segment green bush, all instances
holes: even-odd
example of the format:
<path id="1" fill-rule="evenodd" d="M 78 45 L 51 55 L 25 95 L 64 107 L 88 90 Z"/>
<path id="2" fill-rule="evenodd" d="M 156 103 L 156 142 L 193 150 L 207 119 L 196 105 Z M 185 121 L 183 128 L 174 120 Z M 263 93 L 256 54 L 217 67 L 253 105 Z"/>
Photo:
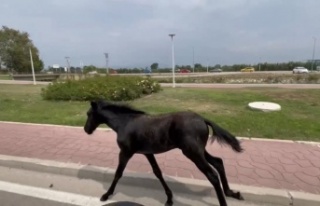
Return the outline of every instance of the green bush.
<path id="1" fill-rule="evenodd" d="M 113 76 L 107 76 L 103 77 L 99 76 L 88 78 L 81 80 L 67 80 L 64 82 L 55 82 L 42 89 L 41 93 L 42 97 L 46 100 L 65 100 L 88 101 L 98 99 L 104 99 L 114 101 L 123 101 L 132 100 L 140 97 L 143 95 L 154 93 L 160 91 L 161 89 L 160 85 L 157 82 L 153 81 L 149 78 L 145 79 L 141 77 Z"/>
<path id="2" fill-rule="evenodd" d="M 308 77 L 308 82 L 311 83 L 318 83 L 320 79 L 320 75 L 314 74 L 310 74 Z"/>

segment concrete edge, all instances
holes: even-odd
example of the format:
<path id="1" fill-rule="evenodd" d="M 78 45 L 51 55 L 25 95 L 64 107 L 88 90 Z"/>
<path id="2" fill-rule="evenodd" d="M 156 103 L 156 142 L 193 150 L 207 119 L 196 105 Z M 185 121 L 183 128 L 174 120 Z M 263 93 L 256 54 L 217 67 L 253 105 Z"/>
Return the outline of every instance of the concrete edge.
<path id="1" fill-rule="evenodd" d="M 98 181 L 112 180 L 114 176 L 115 170 L 110 168 L 79 164 L 67 162 L 59 162 L 55 161 L 30 158 L 0 155 L 0 166 L 34 171 L 75 177 L 81 179 L 90 179 Z M 261 187 L 250 186 L 234 184 L 230 184 L 230 186 L 233 190 L 240 191 L 246 201 L 258 202 L 282 205 L 306 205 L 311 206 L 320 205 L 320 195 L 313 194 L 296 191 L 291 191 Z M 164 177 L 173 193 L 191 193 L 195 195 L 211 195 L 216 196 L 214 189 L 208 181 L 195 179 L 176 177 L 164 175 Z M 145 187 L 163 190 L 158 179 L 153 174 L 147 173 L 139 173 L 130 171 L 127 169 L 121 179 L 121 183 L 129 185 L 141 185 L 142 180 Z"/>
<path id="2" fill-rule="evenodd" d="M 288 143 L 292 143 L 303 144 L 319 146 L 320 148 L 320 142 L 311 141 L 307 141 L 291 140 L 274 139 L 259 138 L 249 137 L 239 137 L 241 136 L 237 137 L 237 139 L 242 140 L 260 141 L 275 142 Z"/>
<path id="3" fill-rule="evenodd" d="M 294 201 L 294 205 L 303 206 L 319 206 L 320 204 L 320 195 L 318 195 L 307 193 L 295 191 L 291 191 L 290 194 L 292 197 Z"/>
<path id="4" fill-rule="evenodd" d="M 237 136 L 237 139 L 242 140 L 261 141 L 277 142 L 290 143 L 306 144 L 311 145 L 315 145 L 320 147 L 320 140 L 319 142 L 309 141 L 303 141 L 291 140 L 273 139 L 259 138 L 249 137 L 245 137 Z M 0 123 L 9 124 L 18 124 L 25 125 L 40 126 L 57 127 L 74 128 L 83 129 L 83 127 L 77 126 L 60 125 L 50 124 L 29 123 L 21 122 L 4 121 L 0 121 Z M 97 128 L 97 130 L 108 131 L 114 131 L 110 128 Z"/>
<path id="5" fill-rule="evenodd" d="M 82 129 L 83 129 L 83 127 L 77 126 L 62 125 L 48 124 L 32 123 L 20 122 L 4 121 L 0 121 L 0 123 L 9 124 L 18 124 L 25 125 L 40 126 L 57 127 L 73 128 Z M 112 130 L 111 128 L 97 128 L 97 130 L 113 131 Z"/>

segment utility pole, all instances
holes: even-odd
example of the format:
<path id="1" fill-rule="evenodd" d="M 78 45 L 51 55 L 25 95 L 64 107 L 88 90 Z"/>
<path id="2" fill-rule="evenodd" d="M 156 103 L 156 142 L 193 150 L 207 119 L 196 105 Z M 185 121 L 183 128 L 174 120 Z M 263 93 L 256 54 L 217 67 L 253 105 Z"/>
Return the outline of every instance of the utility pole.
<path id="1" fill-rule="evenodd" d="M 169 34 L 170 38 L 171 36 L 172 48 L 172 84 L 173 82 L 172 87 L 175 88 L 175 67 L 174 52 L 174 46 L 173 37 L 176 35 L 174 34 Z"/>

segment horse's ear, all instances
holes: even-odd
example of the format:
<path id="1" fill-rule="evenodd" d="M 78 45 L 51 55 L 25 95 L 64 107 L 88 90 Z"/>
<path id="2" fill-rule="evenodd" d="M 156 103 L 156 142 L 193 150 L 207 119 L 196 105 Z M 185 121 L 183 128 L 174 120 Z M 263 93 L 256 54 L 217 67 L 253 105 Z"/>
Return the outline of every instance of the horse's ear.
<path id="1" fill-rule="evenodd" d="M 97 102 L 93 101 L 90 102 L 90 103 L 93 110 L 97 110 L 98 109 L 98 105 Z"/>

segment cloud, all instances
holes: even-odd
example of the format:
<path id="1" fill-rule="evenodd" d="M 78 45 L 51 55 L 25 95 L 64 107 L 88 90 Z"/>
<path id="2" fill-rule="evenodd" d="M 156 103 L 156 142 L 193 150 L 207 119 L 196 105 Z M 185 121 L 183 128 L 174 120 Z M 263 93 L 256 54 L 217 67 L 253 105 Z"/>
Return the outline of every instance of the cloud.
<path id="1" fill-rule="evenodd" d="M 192 48 L 195 48 L 195 62 L 217 64 L 250 63 L 262 61 L 282 62 L 292 60 L 303 60 L 310 59 L 313 45 L 312 36 L 317 36 L 320 40 L 318 19 L 320 19 L 319 7 L 320 9 L 320 1 L 314 0 L 289 0 L 215 0 L 173 0 L 169 1 L 151 0 L 113 0 L 103 1 L 71 0 L 67 1 L 59 0 L 44 1 L 32 0 L 25 1 L 15 0 L 2 2 L 3 9 L 0 14 L 1 24 L 20 30 L 27 31 L 35 44 L 39 48 L 41 56 L 47 66 L 57 63 L 65 66 L 65 56 L 70 56 L 71 65 L 78 66 L 80 61 L 99 66 L 105 66 L 104 52 L 110 53 L 110 67 L 142 67 L 149 66 L 154 62 L 158 62 L 162 66 L 171 66 L 171 43 L 168 33 L 177 33 L 174 39 L 177 64 L 192 64 Z M 318 46 L 315 54 L 318 59 L 320 54 Z"/>

